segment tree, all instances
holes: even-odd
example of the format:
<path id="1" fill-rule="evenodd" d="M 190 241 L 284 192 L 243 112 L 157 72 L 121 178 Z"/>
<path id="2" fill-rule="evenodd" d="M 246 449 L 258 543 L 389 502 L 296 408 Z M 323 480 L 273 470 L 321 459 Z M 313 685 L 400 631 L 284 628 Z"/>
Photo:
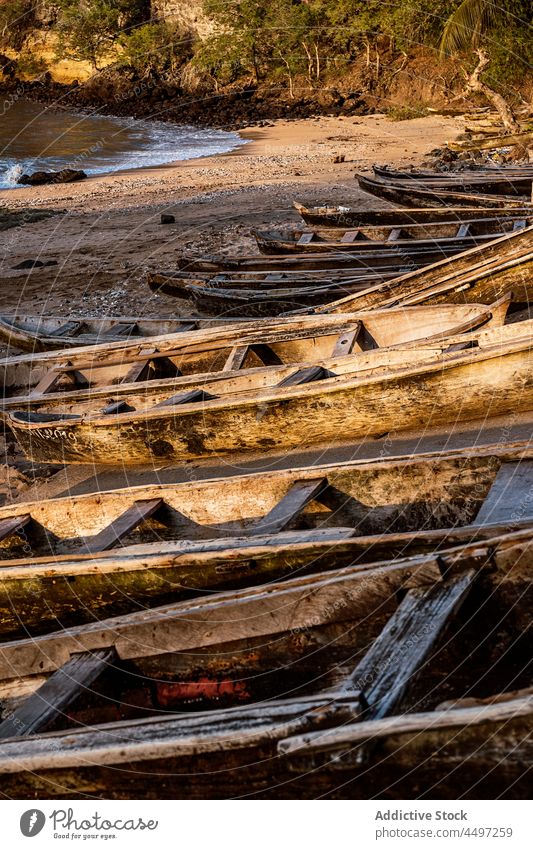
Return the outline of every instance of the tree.
<path id="1" fill-rule="evenodd" d="M 122 34 L 119 38 L 121 52 L 118 61 L 119 65 L 128 67 L 139 77 L 153 76 L 160 77 L 164 74 L 173 75 L 192 55 L 193 36 L 185 32 L 177 25 L 162 21 L 154 23 L 149 23 L 135 28 L 127 34 Z"/>
<path id="2" fill-rule="evenodd" d="M 5 48 L 11 48 L 15 50 L 20 50 L 23 46 L 25 39 L 34 23 L 34 7 L 31 0 L 4 0 L 0 5 L 0 45 Z"/>
<path id="3" fill-rule="evenodd" d="M 465 74 L 467 78 L 465 92 L 482 93 L 498 113 L 506 130 L 516 133 L 520 128 L 511 108 L 503 96 L 481 80 L 481 74 L 489 67 L 490 59 L 488 51 L 480 46 L 484 38 L 491 32 L 507 25 L 512 29 L 524 24 L 527 16 L 526 3 L 522 0 L 509 0 L 502 6 L 495 4 L 494 0 L 461 0 L 459 5 L 448 19 L 444 27 L 440 44 L 441 54 L 461 52 L 470 47 L 476 48 L 477 64 L 471 74 Z"/>
<path id="4" fill-rule="evenodd" d="M 481 36 L 486 33 L 502 13 L 502 6 L 496 7 L 491 0 L 463 0 L 445 23 L 440 43 L 441 53 L 456 53 L 464 50 L 471 46 L 476 48 L 479 44 Z"/>
<path id="5" fill-rule="evenodd" d="M 58 38 L 57 57 L 89 62 L 95 70 L 100 70 L 102 65 L 111 53 L 112 48 L 122 31 L 138 21 L 141 10 L 140 4 L 126 0 L 64 0 L 59 0 L 60 12 L 56 28 Z"/>

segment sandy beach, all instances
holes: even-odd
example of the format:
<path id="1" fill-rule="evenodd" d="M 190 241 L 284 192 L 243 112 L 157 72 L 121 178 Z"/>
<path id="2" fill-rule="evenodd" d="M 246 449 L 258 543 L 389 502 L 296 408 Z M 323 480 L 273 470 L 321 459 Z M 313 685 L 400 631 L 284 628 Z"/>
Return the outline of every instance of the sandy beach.
<path id="1" fill-rule="evenodd" d="M 150 293 L 144 280 L 147 269 L 172 268 L 180 252 L 208 253 L 228 250 L 246 252 L 255 250 L 249 227 L 300 221 L 291 206 L 293 200 L 358 203 L 368 208 L 383 206 L 380 201 L 359 191 L 353 175 L 377 162 L 396 164 L 419 163 L 425 154 L 461 132 L 460 119 L 434 116 L 394 123 L 381 114 L 355 118 L 321 118 L 278 122 L 242 133 L 248 142 L 233 153 L 179 162 L 172 165 L 95 177 L 79 183 L 0 191 L 0 205 L 51 209 L 59 213 L 43 221 L 11 229 L 2 233 L 0 310 L 11 313 L 18 311 L 51 314 L 169 316 L 191 313 L 188 303 Z M 31 270 L 16 270 L 12 267 L 29 258 L 57 264 Z M 160 225 L 161 212 L 174 213 L 176 224 Z M 333 158 L 341 154 L 346 161 L 334 165 Z"/>
<path id="2" fill-rule="evenodd" d="M 461 120 L 434 116 L 396 123 L 378 115 L 358 118 L 321 118 L 279 122 L 243 133 L 247 143 L 232 153 L 180 162 L 167 166 L 106 175 L 67 185 L 51 185 L 0 191 L 0 206 L 54 210 L 55 216 L 1 232 L 0 311 L 9 314 L 61 315 L 165 317 L 199 315 L 187 301 L 152 293 L 145 282 L 146 271 L 173 268 L 180 253 L 256 252 L 256 245 L 250 234 L 250 227 L 302 222 L 292 207 L 293 200 L 357 204 L 367 209 L 388 205 L 359 190 L 353 175 L 377 162 L 401 165 L 419 163 L 428 152 L 461 132 Z M 71 467 L 51 480 L 54 471 L 24 460 L 14 441 L 1 442 L 4 463 L 0 483 L 0 499 L 10 501 L 59 494 L 94 472 L 86 467 Z M 13 267 L 30 258 L 54 264 L 29 270 L 17 270 Z M 163 211 L 175 215 L 175 224 L 162 225 L 159 220 Z M 334 165 L 333 158 L 344 155 L 346 161 Z M 97 485 L 112 485 L 108 480 Z"/>

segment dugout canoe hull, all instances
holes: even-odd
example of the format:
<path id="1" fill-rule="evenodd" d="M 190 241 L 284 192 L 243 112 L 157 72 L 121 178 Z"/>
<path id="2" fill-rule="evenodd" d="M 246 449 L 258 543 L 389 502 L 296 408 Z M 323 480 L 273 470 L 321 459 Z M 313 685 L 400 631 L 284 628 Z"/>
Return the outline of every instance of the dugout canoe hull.
<path id="1" fill-rule="evenodd" d="M 485 207 L 491 208 L 498 207 L 507 210 L 517 208 L 532 208 L 530 201 L 531 193 L 527 196 L 518 194 L 503 195 L 478 192 L 465 192 L 446 190 L 439 185 L 433 190 L 429 188 L 397 184 L 393 181 L 389 182 L 385 180 L 375 179 L 358 174 L 356 178 L 361 189 L 381 199 L 407 207 L 425 208 L 444 207 L 478 207 L 478 211 Z"/>
<path id="2" fill-rule="evenodd" d="M 533 226 L 525 230 L 504 236 L 480 247 L 474 248 L 422 270 L 411 272 L 396 279 L 369 288 L 362 292 L 314 310 L 318 313 L 341 312 L 403 305 L 429 303 L 474 303 L 492 302 L 512 292 L 515 301 L 527 305 L 533 298 Z"/>
<path id="3" fill-rule="evenodd" d="M 149 774 L 165 776 L 165 793 L 193 798 L 227 798 L 244 794 L 265 798 L 288 795 L 315 799 L 318 792 L 346 796 L 346 779 L 353 781 L 348 796 L 391 795 L 390 775 L 384 764 L 400 756 L 400 775 L 416 770 L 413 784 L 429 770 L 443 779 L 434 795 L 456 798 L 458 780 L 467 794 L 473 783 L 519 797 L 524 789 L 529 734 L 523 734 L 531 725 L 531 696 L 499 690 L 494 704 L 485 709 L 484 723 L 451 707 L 445 713 L 438 707 L 442 699 L 474 692 L 488 672 L 498 684 L 506 672 L 494 668 L 493 640 L 513 659 L 531 589 L 531 530 L 443 553 L 439 565 L 447 567 L 444 579 L 435 557 L 415 558 L 361 570 L 348 569 L 259 588 L 192 601 L 2 646 L 0 653 L 0 691 L 4 709 L 17 716 L 14 700 L 29 700 L 54 672 L 68 667 L 80 652 L 108 653 L 110 669 L 87 710 L 87 698 L 78 699 L 50 733 L 5 737 L 0 743 L 0 768 L 3 790 L 16 799 L 43 794 L 43 787 L 63 798 L 86 794 L 116 798 L 136 795 Z M 372 654 L 402 606 L 397 596 L 419 599 L 444 592 L 466 580 L 472 586 L 465 611 L 449 609 L 444 621 L 452 624 L 445 643 L 426 641 L 437 649 L 418 680 L 410 680 L 409 699 L 416 704 L 425 698 L 426 713 L 365 720 L 363 692 L 342 690 L 341 681 L 351 681 L 355 655 Z M 368 747 L 362 761 L 335 763 L 297 770 L 302 740 L 315 742 L 318 730 L 326 743 L 335 735 L 359 733 L 359 742 Z M 472 754 L 472 773 L 461 762 L 461 779 L 446 780 L 460 747 L 452 745 L 453 734 L 469 733 L 475 735 L 461 741 Z M 229 693 L 231 708 L 208 710 L 208 682 Z M 281 659 L 290 657 L 292 691 L 288 697 Z M 475 667 L 457 662 L 471 646 L 476 648 Z M 378 743 L 399 734 L 383 755 L 372 736 L 375 727 Z M 122 699 L 119 721 L 110 721 L 118 691 Z M 428 747 L 440 735 L 445 744 L 437 754 Z M 264 690 L 246 690 L 262 677 L 268 680 Z M 395 644 L 389 641 L 382 657 L 385 667 Z M 423 757 L 417 757 L 416 734 L 421 736 Z M 504 754 L 505 772 L 492 769 Z M 306 681 L 315 685 L 312 694 L 301 689 Z M 160 782 L 153 783 L 153 793 L 161 796 Z M 490 629 L 491 641 L 478 639 Z M 524 674 L 512 679 L 522 686 Z M 490 777 L 483 786 L 483 770 Z M 408 639 L 405 653 L 413 651 Z"/>
<path id="4" fill-rule="evenodd" d="M 257 584 L 330 569 L 414 555 L 483 540 L 533 522 L 530 509 L 513 519 L 514 501 L 508 491 L 505 508 L 490 494 L 496 491 L 531 486 L 533 452 L 528 442 L 366 462 L 362 461 L 213 480 L 194 484 L 150 485 L 13 505 L 0 509 L 0 562 L 3 570 L 0 585 L 0 637 L 44 634 L 60 625 L 67 627 L 222 589 Z M 155 508 L 143 519 L 142 507 L 155 502 Z M 299 499 L 298 492 L 309 486 L 309 498 Z M 4 529 L 10 521 L 14 529 L 8 536 Z"/>
<path id="5" fill-rule="evenodd" d="M 0 371 L 5 396 L 0 406 L 9 407 L 23 402 L 32 406 L 66 404 L 109 396 L 117 400 L 128 393 L 165 396 L 165 391 L 216 378 L 216 374 L 272 364 L 289 366 L 317 357 L 321 359 L 415 342 L 421 338 L 431 342 L 478 328 L 499 326 L 505 322 L 508 302 L 503 301 L 488 307 L 475 305 L 424 307 L 407 310 L 377 310 L 361 315 L 349 315 L 281 317 L 273 323 L 269 321 L 244 322 L 154 338 L 153 346 L 127 342 L 70 350 L 67 354 L 52 352 L 29 356 L 23 355 L 3 360 Z M 68 379 L 74 373 L 76 380 Z"/>
<path id="6" fill-rule="evenodd" d="M 203 395 L 194 403 L 174 401 L 141 413 L 79 417 L 45 416 L 22 410 L 2 413 L 25 454 L 41 462 L 64 463 L 140 464 L 158 461 L 181 461 L 237 453 L 299 449 L 331 441 L 360 439 L 380 433 L 430 427 L 510 412 L 519 406 L 522 412 L 533 408 L 532 347 L 531 322 L 527 321 L 488 331 L 465 350 L 415 355 L 411 365 L 385 366 L 351 377 L 348 365 L 332 377 L 326 360 L 310 383 L 276 387 L 276 368 L 268 369 L 270 387 L 235 392 L 232 383 L 225 395 L 223 380 L 216 384 L 215 393 L 209 393 L 210 383 L 204 386 L 210 398 Z"/>
<path id="7" fill-rule="evenodd" d="M 511 217 L 504 220 L 479 218 L 458 223 L 452 221 L 439 224 L 415 225 L 400 227 L 367 227 L 341 231 L 334 229 L 302 230 L 298 229 L 268 230 L 252 230 L 260 251 L 268 255 L 319 252 L 329 253 L 336 252 L 362 252 L 375 250 L 379 244 L 392 252 L 421 250 L 432 247 L 459 252 L 495 238 L 511 231 L 533 224 L 533 218 Z"/>
<path id="8" fill-rule="evenodd" d="M 50 317 L 16 314 L 0 316 L 0 341 L 10 348 L 31 352 L 39 352 L 99 344 L 110 343 L 124 339 L 140 339 L 192 330 L 199 325 L 194 319 L 173 320 L 169 319 L 149 319 L 117 317 L 103 319 L 87 317 Z"/>

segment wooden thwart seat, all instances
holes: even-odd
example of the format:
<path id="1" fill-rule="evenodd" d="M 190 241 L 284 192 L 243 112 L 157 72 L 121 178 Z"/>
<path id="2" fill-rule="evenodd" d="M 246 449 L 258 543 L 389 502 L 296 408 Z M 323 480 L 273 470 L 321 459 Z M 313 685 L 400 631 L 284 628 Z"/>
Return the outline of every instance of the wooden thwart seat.
<path id="1" fill-rule="evenodd" d="M 60 326 L 55 330 L 51 331 L 50 335 L 54 337 L 58 337 L 73 336 L 78 335 L 84 326 L 84 322 L 80 321 L 72 321 L 64 324 Z"/>
<path id="2" fill-rule="evenodd" d="M 357 239 L 359 234 L 359 229 L 347 231 L 343 234 L 341 240 L 342 243 L 349 243 L 353 242 Z"/>
<path id="3" fill-rule="evenodd" d="M 281 532 L 297 517 L 308 503 L 317 497 L 317 495 L 327 487 L 328 483 L 326 478 L 323 477 L 311 480 L 298 480 L 290 488 L 287 494 L 261 519 L 257 522 L 249 532 L 255 534 L 273 534 Z"/>
<path id="4" fill-rule="evenodd" d="M 243 365 L 246 358 L 249 353 L 254 353 L 261 361 L 265 366 L 274 365 L 281 365 L 282 361 L 270 345 L 263 343 L 240 346 L 238 345 L 233 347 L 223 367 L 223 371 L 239 370 Z"/>
<path id="5" fill-rule="evenodd" d="M 114 660 L 116 656 L 115 648 L 107 648 L 91 652 L 85 652 L 74 655 L 30 696 L 7 718 L 0 725 L 0 739 L 26 736 L 42 732 L 81 695 L 90 688 Z"/>
<path id="6" fill-rule="evenodd" d="M 526 460 L 515 462 L 503 463 L 496 476 L 474 522 L 476 526 L 489 524 L 523 520 L 533 518 L 533 461 Z"/>
<path id="7" fill-rule="evenodd" d="M 117 400 L 107 405 L 101 412 L 105 415 L 113 415 L 120 414 L 128 412 L 132 412 L 136 409 L 123 400 Z"/>
<path id="8" fill-rule="evenodd" d="M 137 501 L 109 525 L 96 535 L 85 540 L 82 547 L 82 553 L 94 553 L 111 549 L 125 536 L 154 514 L 164 503 L 162 497 L 143 501 Z"/>
<path id="9" fill-rule="evenodd" d="M 285 378 L 276 385 L 280 387 L 284 387 L 298 385 L 337 376 L 336 374 L 321 366 L 312 366 L 299 370 Z"/>
<path id="10" fill-rule="evenodd" d="M 23 529 L 31 520 L 30 514 L 24 514 L 24 515 L 0 520 L 0 541 Z"/>
<path id="11" fill-rule="evenodd" d="M 397 228 L 392 228 L 388 236 L 387 241 L 392 242 L 397 241 L 403 238 L 404 234 L 403 228 L 399 227 Z"/>
<path id="12" fill-rule="evenodd" d="M 140 382 L 153 379 L 160 379 L 178 377 L 182 376 L 182 372 L 172 361 L 168 356 L 162 356 L 154 357 L 150 355 L 157 353 L 154 349 L 146 358 L 135 363 L 127 373 L 121 382 L 125 384 L 136 382 Z"/>
<path id="13" fill-rule="evenodd" d="M 179 405 L 204 401 L 214 400 L 217 396 L 211 394 L 200 389 L 194 389 L 189 391 L 176 394 L 162 401 L 155 405 L 150 409 L 157 409 L 162 407 Z"/>
<path id="14" fill-rule="evenodd" d="M 476 570 L 470 569 L 448 580 L 438 581 L 430 585 L 409 590 L 379 635 L 354 671 L 348 675 L 342 685 L 331 692 L 332 699 L 339 699 L 352 693 L 357 694 L 364 712 L 358 719 L 365 721 L 377 720 L 392 714 L 399 708 L 409 685 L 431 656 L 446 628 L 465 600 L 476 578 Z M 306 749 L 313 749 L 316 735 L 312 734 L 287 738 L 278 744 L 279 754 L 306 758 Z M 358 762 L 362 762 L 369 754 L 374 744 L 371 737 L 355 755 Z M 332 740 L 336 732 L 335 728 L 325 732 L 324 739 Z"/>
<path id="15" fill-rule="evenodd" d="M 114 336 L 127 337 L 134 334 L 138 333 L 138 327 L 136 323 L 116 323 L 102 333 L 102 336 Z"/>
<path id="16" fill-rule="evenodd" d="M 447 624 L 457 611 L 469 592 L 476 577 L 475 569 L 446 581 L 438 582 L 429 587 L 410 589 L 345 686 L 362 692 L 368 705 L 367 718 L 377 719 L 392 713 L 400 703 L 412 678 L 427 660 Z"/>
<path id="17" fill-rule="evenodd" d="M 337 357 L 351 354 L 353 350 L 363 326 L 362 321 L 356 321 L 353 328 L 339 335 L 332 352 L 332 357 Z"/>
<path id="18" fill-rule="evenodd" d="M 83 373 L 75 369 L 68 367 L 72 364 L 68 363 L 65 365 L 52 368 L 48 371 L 29 394 L 28 398 L 34 398 L 54 391 L 57 387 L 61 380 L 67 380 L 73 389 L 83 389 L 89 387 L 89 382 Z"/>

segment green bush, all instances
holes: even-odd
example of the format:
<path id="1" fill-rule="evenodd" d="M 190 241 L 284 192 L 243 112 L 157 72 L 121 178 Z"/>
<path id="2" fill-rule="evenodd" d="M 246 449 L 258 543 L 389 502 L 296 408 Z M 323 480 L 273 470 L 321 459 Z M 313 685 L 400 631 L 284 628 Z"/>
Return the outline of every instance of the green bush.
<path id="1" fill-rule="evenodd" d="M 79 0 L 58 0 L 59 12 L 56 28 L 58 37 L 57 58 L 65 58 L 89 62 L 96 71 L 101 67 L 102 63 L 112 55 L 112 49 L 121 34 L 140 21 L 143 10 L 140 0 L 90 0 L 86 3 Z"/>
<path id="2" fill-rule="evenodd" d="M 190 34 L 183 31 L 178 25 L 165 22 L 143 24 L 127 34 L 122 34 L 119 39 L 121 51 L 118 61 L 119 66 L 128 67 L 139 77 L 149 75 L 161 76 L 165 74 L 170 76 L 192 57 L 194 41 Z"/>
<path id="3" fill-rule="evenodd" d="M 0 6 L 0 46 L 4 48 L 10 48 L 14 50 L 20 50 L 23 46 L 25 39 L 34 23 L 34 14 L 33 10 L 34 6 L 32 0 L 3 0 Z"/>
<path id="4" fill-rule="evenodd" d="M 386 112 L 387 118 L 392 121 L 404 121 L 427 116 L 429 112 L 427 108 L 421 104 L 420 105 L 404 106 L 391 106 Z"/>

